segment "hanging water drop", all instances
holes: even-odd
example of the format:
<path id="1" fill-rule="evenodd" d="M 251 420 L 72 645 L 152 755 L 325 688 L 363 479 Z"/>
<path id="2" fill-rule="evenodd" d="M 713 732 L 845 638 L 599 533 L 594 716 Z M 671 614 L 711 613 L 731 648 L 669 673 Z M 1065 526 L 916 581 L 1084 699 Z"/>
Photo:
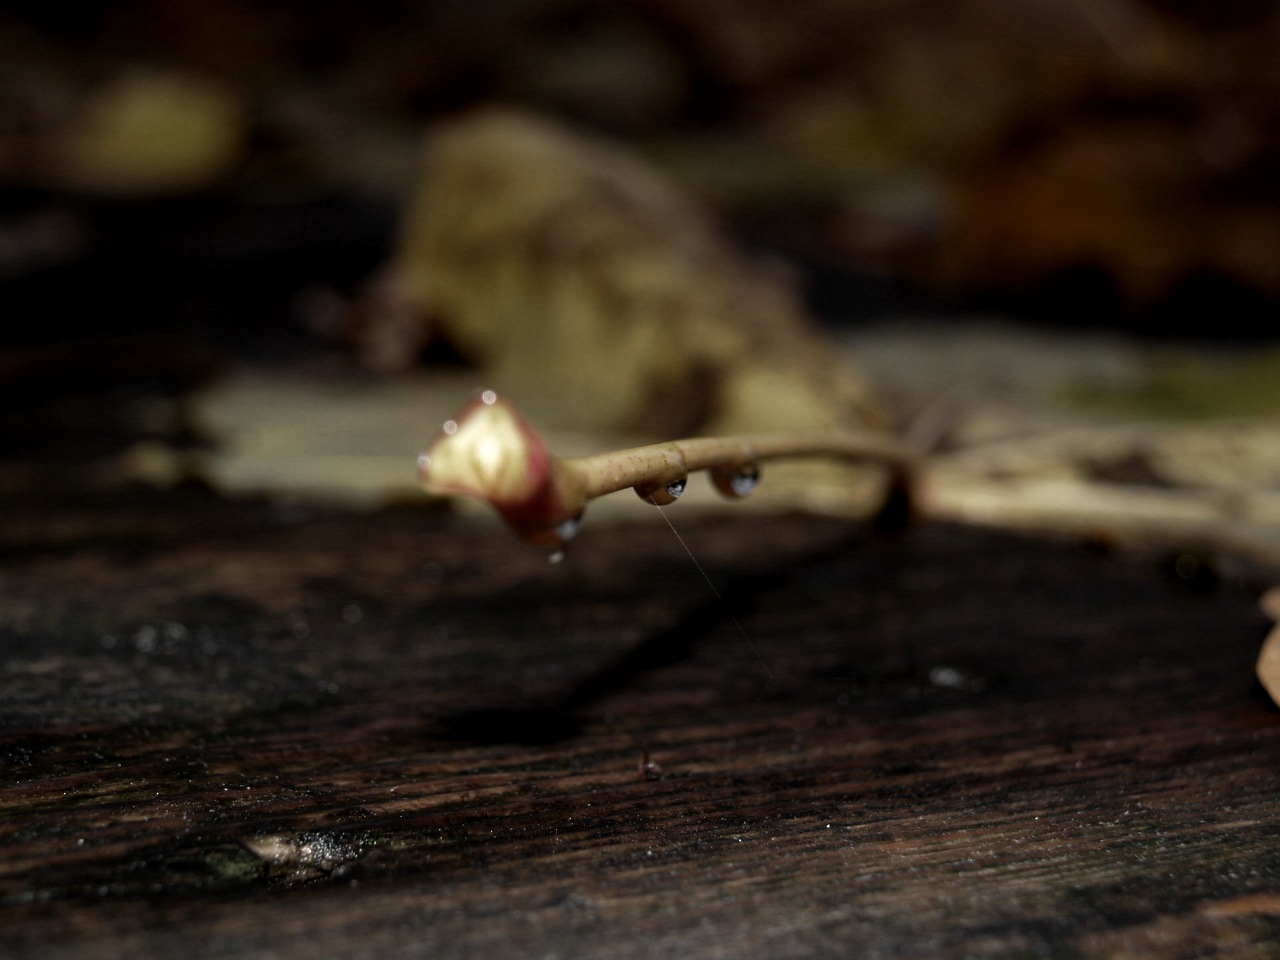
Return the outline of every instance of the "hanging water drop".
<path id="1" fill-rule="evenodd" d="M 761 473 L 758 465 L 754 460 L 730 469 L 717 469 L 712 471 L 713 484 L 722 495 L 732 499 L 739 499 L 747 497 L 755 491 L 759 485 Z"/>
<path id="2" fill-rule="evenodd" d="M 561 543 L 565 543 L 574 538 L 581 528 L 583 517 L 583 513 L 579 514 L 563 521 L 553 528 L 553 532 L 555 536 Z"/>
<path id="3" fill-rule="evenodd" d="M 687 477 L 681 477 L 664 484 L 636 486 L 635 491 L 641 499 L 656 506 L 666 506 L 678 500 L 684 492 L 687 484 Z"/>

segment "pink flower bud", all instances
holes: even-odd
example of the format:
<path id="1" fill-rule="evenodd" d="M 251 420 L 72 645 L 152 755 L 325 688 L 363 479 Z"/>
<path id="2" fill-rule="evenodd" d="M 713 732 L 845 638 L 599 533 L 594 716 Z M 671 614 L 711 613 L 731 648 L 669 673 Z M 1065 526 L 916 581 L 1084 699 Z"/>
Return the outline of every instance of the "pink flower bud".
<path id="1" fill-rule="evenodd" d="M 444 425 L 418 458 L 419 481 L 427 492 L 438 495 L 461 495 L 489 501 L 519 535 L 537 544 L 558 547 L 576 530 L 575 520 L 582 513 L 582 505 L 564 491 L 553 459 L 540 435 L 523 419 L 512 404 L 491 390 L 484 391 Z"/>

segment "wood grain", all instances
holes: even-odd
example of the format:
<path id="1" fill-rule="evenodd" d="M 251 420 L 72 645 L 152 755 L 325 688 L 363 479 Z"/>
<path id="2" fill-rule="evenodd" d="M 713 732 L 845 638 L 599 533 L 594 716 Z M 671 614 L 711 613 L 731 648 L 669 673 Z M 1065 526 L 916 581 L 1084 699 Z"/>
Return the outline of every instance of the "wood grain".
<path id="1" fill-rule="evenodd" d="M 226 501 L 186 490 L 25 506 L 0 531 L 0 637 L 5 653 L 0 740 L 0 952 L 7 956 L 730 957 L 1273 956 L 1280 933 L 1280 717 L 1253 685 L 1252 663 L 1268 625 L 1255 605 L 1260 583 L 1222 559 L 1203 557 L 1194 577 L 1176 559 L 929 524 L 887 542 L 849 525 L 811 518 L 731 518 L 678 524 L 720 595 L 716 597 L 664 524 L 589 527 L 557 566 L 499 531 L 464 527 L 448 513 L 407 507 L 365 515 Z"/>

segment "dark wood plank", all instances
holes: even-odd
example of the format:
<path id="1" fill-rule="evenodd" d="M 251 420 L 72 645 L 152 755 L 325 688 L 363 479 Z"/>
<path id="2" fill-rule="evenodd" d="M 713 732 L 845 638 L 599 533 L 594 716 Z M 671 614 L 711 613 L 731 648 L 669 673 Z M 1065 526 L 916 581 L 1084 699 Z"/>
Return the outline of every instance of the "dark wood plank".
<path id="1" fill-rule="evenodd" d="M 588 527 L 566 561 L 554 566 L 499 531 L 464 528 L 446 512 L 406 507 L 366 516 L 220 500 L 186 491 L 14 508 L 0 536 L 0 637 L 5 653 L 0 749 L 0 947 L 9 956 L 778 956 L 1266 956 L 1280 936 L 1280 719 L 1253 684 L 1251 665 L 1267 626 L 1254 604 L 1259 583 L 1224 566 L 1187 580 L 1153 557 L 930 524 L 885 542 L 854 526 L 820 519 L 737 517 L 681 525 L 718 592 L 717 598 L 665 526 Z"/>

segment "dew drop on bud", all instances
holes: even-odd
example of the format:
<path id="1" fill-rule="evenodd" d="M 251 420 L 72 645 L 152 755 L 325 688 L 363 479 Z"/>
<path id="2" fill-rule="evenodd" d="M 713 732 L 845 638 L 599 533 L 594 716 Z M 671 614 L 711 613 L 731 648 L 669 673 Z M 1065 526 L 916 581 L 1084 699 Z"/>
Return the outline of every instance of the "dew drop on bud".
<path id="1" fill-rule="evenodd" d="M 486 389 L 481 393 L 480 398 L 485 405 L 491 405 L 497 402 L 497 396 L 496 392 L 490 389 Z"/>
<path id="2" fill-rule="evenodd" d="M 715 486 L 722 495 L 735 499 L 745 498 L 756 490 L 760 482 L 760 467 L 754 462 L 749 462 L 729 470 L 716 470 L 712 472 L 712 479 Z"/>
<path id="3" fill-rule="evenodd" d="M 553 528 L 554 535 L 563 543 L 567 542 L 575 537 L 581 527 L 583 515 L 579 513 L 577 516 L 564 520 Z"/>

